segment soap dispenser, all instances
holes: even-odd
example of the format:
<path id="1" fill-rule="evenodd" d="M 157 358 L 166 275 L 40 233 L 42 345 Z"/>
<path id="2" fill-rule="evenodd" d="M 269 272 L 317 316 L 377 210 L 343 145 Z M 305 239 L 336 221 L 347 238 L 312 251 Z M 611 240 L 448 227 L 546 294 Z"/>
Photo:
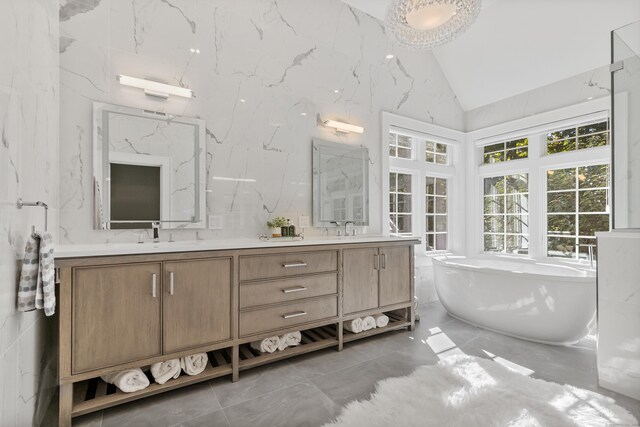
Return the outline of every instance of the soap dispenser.
<path id="1" fill-rule="evenodd" d="M 296 231 L 295 226 L 289 221 L 291 220 L 287 220 L 288 226 L 288 232 L 290 237 L 295 237 L 296 235 Z"/>

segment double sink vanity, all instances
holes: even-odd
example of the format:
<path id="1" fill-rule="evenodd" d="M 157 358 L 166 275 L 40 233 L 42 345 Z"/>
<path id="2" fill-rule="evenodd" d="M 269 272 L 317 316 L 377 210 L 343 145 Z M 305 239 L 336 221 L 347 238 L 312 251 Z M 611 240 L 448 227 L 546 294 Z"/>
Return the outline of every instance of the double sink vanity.
<path id="1" fill-rule="evenodd" d="M 186 242 L 61 245 L 56 248 L 59 331 L 59 425 L 70 426 L 74 417 L 228 374 L 236 382 L 242 370 L 332 346 L 340 351 L 347 342 L 387 331 L 414 327 L 414 247 L 418 239 L 362 236 L 354 237 L 306 239 L 214 239 Z M 94 107 L 94 228 L 135 242 L 145 228 L 181 237 L 183 229 L 217 228 L 215 216 L 206 217 L 207 212 L 216 212 L 216 183 L 236 178 L 219 176 L 205 170 L 205 126 L 202 120 L 95 102 Z M 315 230 L 349 223 L 356 227 L 369 226 L 369 150 L 360 146 L 312 140 L 309 199 L 298 211 L 312 210 Z M 206 352 L 208 363 L 202 374 L 183 375 L 159 385 L 153 381 L 145 389 L 126 394 L 99 377 L 137 367 L 147 372 L 152 364 Z M 301 334 L 301 344 L 265 354 L 251 347 L 251 343 L 298 330 Z M 389 317 L 388 325 L 355 334 L 344 329 L 345 321 L 383 313 Z M 259 232 L 253 220 L 249 230 L 230 230 L 239 236 Z M 263 212 L 247 213 L 262 219 Z"/>
<path id="2" fill-rule="evenodd" d="M 60 426 L 70 425 L 73 417 L 202 381 L 226 375 L 238 381 L 240 371 L 278 360 L 330 347 L 340 350 L 349 341 L 401 328 L 414 328 L 413 246 L 419 241 L 412 238 L 361 237 L 352 239 L 325 239 L 294 241 L 229 240 L 164 243 L 76 245 L 60 246 L 56 253 L 59 278 L 59 334 Z M 140 366 L 144 371 L 150 364 L 202 352 L 208 353 L 209 365 L 204 372 L 195 376 L 181 376 L 162 385 L 154 384 L 139 392 L 124 393 L 100 380 L 102 374 Z M 261 353 L 251 348 L 250 342 L 291 331 L 302 331 L 302 345 L 271 353 Z M 354 334 L 343 329 L 343 323 L 353 318 L 385 312 L 391 318 L 388 326 Z"/>

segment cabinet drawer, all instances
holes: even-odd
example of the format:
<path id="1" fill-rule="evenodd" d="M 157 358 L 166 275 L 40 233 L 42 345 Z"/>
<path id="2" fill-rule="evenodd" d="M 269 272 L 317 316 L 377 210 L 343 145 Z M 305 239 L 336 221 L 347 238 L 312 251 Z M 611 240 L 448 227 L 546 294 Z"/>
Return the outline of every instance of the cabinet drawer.
<path id="1" fill-rule="evenodd" d="M 287 253 L 268 255 L 249 256 L 240 258 L 240 281 L 283 277 L 301 274 L 325 272 L 337 271 L 338 256 L 337 251 L 314 251 L 316 252 L 292 253 Z"/>
<path id="2" fill-rule="evenodd" d="M 312 297 L 334 294 L 338 292 L 337 274 L 329 274 L 297 278 L 283 279 L 274 281 L 260 282 L 248 284 L 244 284 L 240 286 L 240 308 L 244 308 L 275 303 L 297 300 Z"/>
<path id="3" fill-rule="evenodd" d="M 279 306 L 246 312 L 240 313 L 240 335 L 243 337 L 279 329 L 291 327 L 300 324 L 336 317 L 338 313 L 337 300 L 337 296 L 332 296 L 319 299 L 297 301 Z"/>

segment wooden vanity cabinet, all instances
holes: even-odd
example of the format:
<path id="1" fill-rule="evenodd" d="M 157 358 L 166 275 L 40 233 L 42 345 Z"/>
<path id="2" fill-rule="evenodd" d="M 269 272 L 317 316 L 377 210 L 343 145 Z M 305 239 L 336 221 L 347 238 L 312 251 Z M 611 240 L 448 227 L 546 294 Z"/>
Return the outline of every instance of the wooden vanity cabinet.
<path id="1" fill-rule="evenodd" d="M 231 307 L 232 265 L 231 258 L 165 262 L 164 267 L 164 274 L 162 300 L 163 314 L 162 328 L 163 334 L 163 350 L 164 354 L 207 345 L 231 338 Z"/>
<path id="2" fill-rule="evenodd" d="M 161 306 L 160 291 L 161 263 L 138 264 L 82 268 L 74 268 L 72 298 L 72 371 L 76 373 L 102 368 L 161 355 Z"/>
<path id="3" fill-rule="evenodd" d="M 344 249 L 343 254 L 343 311 L 345 315 L 411 301 L 411 286 L 412 282 L 411 273 L 411 248 L 407 246 L 388 246 L 383 247 L 356 249 Z"/>

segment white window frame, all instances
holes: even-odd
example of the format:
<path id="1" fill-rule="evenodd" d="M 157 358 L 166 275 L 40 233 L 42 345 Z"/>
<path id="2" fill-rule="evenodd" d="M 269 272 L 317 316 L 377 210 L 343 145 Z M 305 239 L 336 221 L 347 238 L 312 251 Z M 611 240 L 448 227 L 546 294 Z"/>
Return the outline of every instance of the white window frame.
<path id="1" fill-rule="evenodd" d="M 421 240 L 420 249 L 416 248 L 416 254 L 431 256 L 454 252 L 460 253 L 463 249 L 463 240 L 465 229 L 465 218 L 462 213 L 464 204 L 464 149 L 465 133 L 387 112 L 382 112 L 382 121 L 381 137 L 382 143 L 381 156 L 382 196 L 382 231 L 384 236 L 389 236 L 389 172 L 409 173 L 412 177 L 412 234 Z M 426 176 L 447 179 L 447 251 L 426 251 L 426 193 Z M 413 159 L 391 158 L 389 152 L 388 133 L 396 130 L 408 135 L 447 145 L 447 165 L 426 162 L 424 142 L 412 147 Z"/>
<path id="2" fill-rule="evenodd" d="M 591 164 L 611 163 L 611 146 L 546 155 L 546 132 L 571 126 L 580 123 L 610 118 L 610 99 L 601 98 L 568 107 L 470 132 L 466 135 L 469 152 L 467 156 L 467 183 L 469 206 L 467 210 L 468 253 L 483 256 L 490 256 L 508 255 L 513 257 L 559 259 L 546 257 L 546 170 L 580 166 Z M 515 174 L 516 173 L 529 173 L 529 255 L 522 255 L 484 252 L 483 231 L 483 181 L 485 177 Z M 529 149 L 528 158 L 483 165 L 482 146 L 510 139 L 529 137 Z"/>

